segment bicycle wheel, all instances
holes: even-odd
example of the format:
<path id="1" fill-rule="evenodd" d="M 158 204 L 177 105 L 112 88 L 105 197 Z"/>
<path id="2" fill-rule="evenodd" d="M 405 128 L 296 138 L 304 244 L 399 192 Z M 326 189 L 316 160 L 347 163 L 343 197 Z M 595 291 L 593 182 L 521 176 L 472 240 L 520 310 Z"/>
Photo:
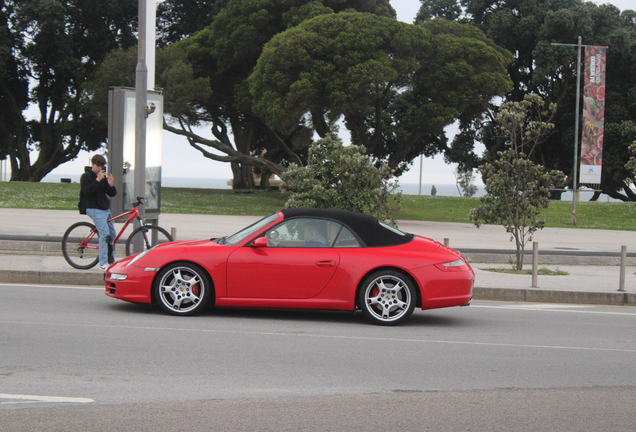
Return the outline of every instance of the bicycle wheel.
<path id="1" fill-rule="evenodd" d="M 173 241 L 171 235 L 164 229 L 158 226 L 152 225 L 145 225 L 134 230 L 127 240 L 126 245 L 126 255 L 128 256 L 134 253 L 140 252 L 143 250 L 147 250 L 159 244 Z M 136 241 L 139 241 L 139 247 L 143 248 L 135 251 L 134 246 Z"/>
<path id="2" fill-rule="evenodd" d="M 69 227 L 63 236 L 62 245 L 62 251 L 66 260 L 72 267 L 84 270 L 92 268 L 98 263 L 99 257 L 99 236 L 93 224 L 86 222 L 78 222 Z"/>

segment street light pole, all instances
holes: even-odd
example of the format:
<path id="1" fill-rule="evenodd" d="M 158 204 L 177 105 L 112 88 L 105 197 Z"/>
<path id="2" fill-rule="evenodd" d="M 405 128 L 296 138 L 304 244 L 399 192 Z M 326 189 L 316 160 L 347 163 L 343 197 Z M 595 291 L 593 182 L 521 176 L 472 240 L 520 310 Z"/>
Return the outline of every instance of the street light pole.
<path id="1" fill-rule="evenodd" d="M 134 197 L 132 197 L 132 202 L 136 202 L 136 197 L 145 197 L 146 169 L 145 165 L 146 159 L 146 116 L 147 94 L 147 77 L 148 71 L 146 63 L 146 29 L 147 23 L 146 4 L 146 0 L 138 0 L 138 19 L 139 23 L 138 32 L 138 60 L 136 68 L 135 97 L 135 154 L 134 177 Z M 138 225 L 137 221 L 134 222 Z"/>
<path id="2" fill-rule="evenodd" d="M 573 46 L 577 46 L 578 53 L 577 68 L 576 100 L 575 115 L 574 153 L 573 161 L 573 184 L 572 188 L 573 192 L 572 205 L 571 224 L 576 226 L 576 205 L 578 185 L 578 172 L 579 168 L 577 164 L 578 156 L 579 128 L 580 118 L 579 120 L 580 100 L 580 80 L 581 58 L 582 36 L 578 36 L 578 45 L 561 43 L 553 43 L 550 45 Z"/>
<path id="3" fill-rule="evenodd" d="M 578 47 L 577 76 L 576 98 L 575 119 L 574 157 L 573 189 L 573 203 L 571 221 L 571 225 L 576 225 L 576 207 L 578 183 L 578 168 L 577 164 L 578 152 L 579 127 L 580 119 L 579 121 L 580 99 L 580 80 L 581 58 L 582 37 L 578 36 Z"/>

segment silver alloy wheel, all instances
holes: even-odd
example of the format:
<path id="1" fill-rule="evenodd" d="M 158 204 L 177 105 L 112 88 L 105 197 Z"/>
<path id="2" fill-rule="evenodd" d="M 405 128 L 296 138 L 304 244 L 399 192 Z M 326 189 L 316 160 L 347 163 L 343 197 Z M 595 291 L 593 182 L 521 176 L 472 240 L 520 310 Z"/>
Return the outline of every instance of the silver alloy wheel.
<path id="1" fill-rule="evenodd" d="M 193 268 L 186 266 L 180 266 L 168 270 L 161 278 L 159 284 L 159 295 L 161 303 L 171 312 L 177 314 L 186 314 L 195 310 L 201 303 L 203 299 L 207 294 L 206 280 Z"/>
<path id="2" fill-rule="evenodd" d="M 413 296 L 407 283 L 397 276 L 388 274 L 383 274 L 370 282 L 365 289 L 364 294 L 364 300 L 366 309 L 373 318 L 381 322 L 391 323 L 397 321 L 411 313 L 412 309 Z"/>

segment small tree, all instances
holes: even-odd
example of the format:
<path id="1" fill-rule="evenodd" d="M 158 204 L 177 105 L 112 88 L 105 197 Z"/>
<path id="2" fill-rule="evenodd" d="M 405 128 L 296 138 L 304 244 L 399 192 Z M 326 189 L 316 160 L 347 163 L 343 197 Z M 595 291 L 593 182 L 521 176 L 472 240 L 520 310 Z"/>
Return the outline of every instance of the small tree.
<path id="1" fill-rule="evenodd" d="M 280 176 L 284 183 L 283 191 L 290 191 L 291 195 L 285 205 L 287 208 L 310 207 L 343 209 L 372 215 L 381 220 L 387 220 L 393 225 L 397 225 L 391 215 L 392 211 L 400 208 L 401 193 L 394 193 L 398 187 L 398 180 L 392 180 L 392 173 L 387 164 L 377 168 L 366 154 L 363 146 L 344 146 L 341 139 L 332 131 L 326 137 L 315 142 L 309 149 L 308 164 L 303 168 L 292 163 L 286 172 Z M 390 196 L 394 197 L 391 204 Z"/>
<path id="2" fill-rule="evenodd" d="M 495 120 L 512 148 L 503 152 L 497 152 L 497 160 L 478 167 L 485 180 L 486 195 L 480 199 L 482 204 L 478 208 L 471 210 L 469 216 L 478 228 L 482 224 L 502 224 L 516 244 L 516 270 L 522 270 L 525 245 L 532 240 L 533 234 L 544 226 L 544 221 L 539 219 L 540 211 L 549 206 L 550 189 L 563 184 L 565 177 L 561 171 L 546 172 L 543 166 L 534 164 L 523 151 L 526 147 L 531 152 L 547 138 L 554 125 L 543 119 L 547 116 L 551 119 L 557 107 L 552 103 L 545 111 L 543 102 L 537 95 L 527 95 L 523 102 L 503 104 Z"/>
<path id="3" fill-rule="evenodd" d="M 475 177 L 471 168 L 463 169 L 459 166 L 455 169 L 454 173 L 456 181 L 456 186 L 458 190 L 460 196 L 465 197 L 470 197 L 474 196 L 477 191 L 477 186 L 474 185 Z"/>

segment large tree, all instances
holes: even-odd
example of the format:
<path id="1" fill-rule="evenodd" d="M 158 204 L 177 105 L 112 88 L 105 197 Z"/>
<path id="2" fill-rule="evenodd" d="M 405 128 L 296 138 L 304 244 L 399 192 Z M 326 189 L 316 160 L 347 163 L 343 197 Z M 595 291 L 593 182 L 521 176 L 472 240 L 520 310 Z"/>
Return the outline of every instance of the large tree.
<path id="1" fill-rule="evenodd" d="M 1 116 L 3 141 L 10 160 L 12 181 L 38 181 L 59 165 L 76 158 L 80 149 L 95 150 L 104 142 L 105 126 L 86 114 L 82 90 L 82 85 L 97 67 L 107 53 L 118 47 L 135 45 L 134 29 L 137 13 L 137 2 L 133 0 L 114 0 L 103 2 L 84 0 L 5 0 L 2 4 L 0 23 L 5 29 L 0 41 L 3 51 L 1 57 L 2 78 L 0 91 L 3 107 Z M 34 106 L 34 118 L 25 119 L 26 100 Z M 30 158 L 32 149 L 39 152 L 34 162 Z M 10 25 L 5 25 L 8 18 Z"/>
<path id="2" fill-rule="evenodd" d="M 388 18 L 366 14 L 343 12 L 338 14 L 324 14 L 311 19 L 274 37 L 265 47 L 250 81 L 255 111 L 274 127 L 308 114 L 315 129 L 322 137 L 328 132 L 330 123 L 343 116 L 347 128 L 351 131 L 352 143 L 365 146 L 371 156 L 388 164 L 399 175 L 420 154 L 433 155 L 447 149 L 444 128 L 461 116 L 468 118 L 479 116 L 492 98 L 509 90 L 509 82 L 505 68 L 510 55 L 492 43 L 475 27 L 442 20 L 430 21 L 421 26 L 411 25 Z"/>
<path id="3" fill-rule="evenodd" d="M 291 162 L 301 163 L 305 160 L 308 146 L 311 142 L 312 130 L 302 118 L 290 117 L 287 122 L 273 126 L 266 123 L 253 111 L 247 80 L 257 63 L 264 45 L 276 35 L 314 16 L 350 9 L 395 18 L 395 13 L 387 0 L 360 1 L 356 0 L 326 0 L 318 1 L 296 0 L 231 0 L 214 18 L 212 24 L 194 35 L 176 44 L 176 49 L 184 52 L 193 67 L 194 77 L 203 77 L 209 80 L 211 88 L 211 96 L 198 106 L 195 116 L 171 116 L 179 125 L 165 125 L 168 130 L 183 135 L 208 158 L 232 163 L 235 188 L 250 188 L 255 185 L 252 174 L 254 167 L 263 174 L 261 184 L 265 185 L 270 172 L 281 173 L 285 166 Z M 209 123 L 215 140 L 207 140 L 194 133 L 190 125 Z"/>
<path id="4" fill-rule="evenodd" d="M 423 0 L 417 21 L 425 22 L 435 17 L 452 15 L 454 19 L 476 25 L 496 43 L 514 53 L 514 60 L 507 68 L 514 87 L 504 101 L 521 102 L 526 94 L 535 93 L 558 105 L 558 111 L 554 120 L 555 131 L 533 154 L 532 161 L 568 173 L 568 182 L 572 187 L 574 165 L 573 156 L 575 98 L 576 92 L 576 49 L 572 47 L 554 46 L 552 42 L 576 44 L 578 36 L 582 36 L 583 44 L 608 46 L 606 88 L 605 130 L 602 187 L 603 192 L 620 199 L 636 200 L 624 164 L 628 157 L 628 146 L 636 137 L 636 76 L 633 72 L 636 62 L 636 12 L 628 10 L 622 12 L 613 5 L 598 5 L 580 0 Z M 452 146 L 465 149 L 472 146 L 475 140 L 480 140 L 487 146 L 486 160 L 492 160 L 506 146 L 493 120 L 496 113 L 495 108 L 492 115 L 482 121 L 461 123 L 461 130 Z M 476 166 L 481 161 L 464 159 L 465 151 L 454 153 L 454 161 Z M 460 15 L 454 14 L 460 5 L 464 8 Z"/>

